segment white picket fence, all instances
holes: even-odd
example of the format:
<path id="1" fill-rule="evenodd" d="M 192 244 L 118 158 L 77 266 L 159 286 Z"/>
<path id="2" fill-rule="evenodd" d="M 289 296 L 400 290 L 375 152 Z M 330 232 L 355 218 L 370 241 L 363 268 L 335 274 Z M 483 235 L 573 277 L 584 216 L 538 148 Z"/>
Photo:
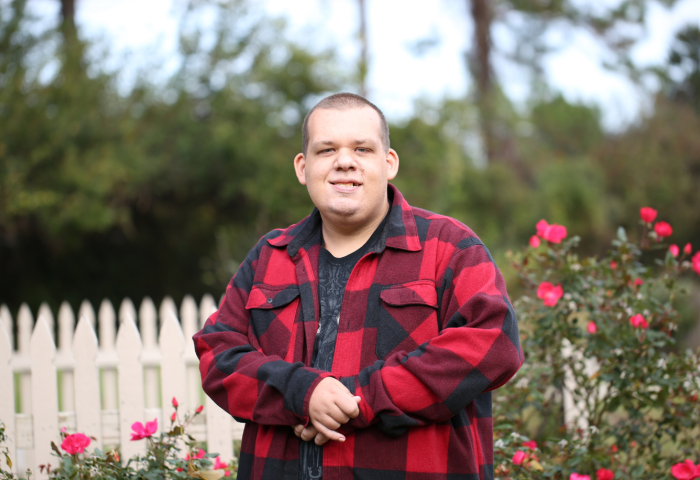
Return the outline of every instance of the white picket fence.
<path id="1" fill-rule="evenodd" d="M 5 305 L 0 306 L 0 418 L 5 424 L 14 473 L 22 473 L 31 467 L 33 478 L 48 478 L 39 473 L 39 464 L 57 465 L 58 459 L 51 455 L 51 440 L 60 445 L 60 429 L 65 426 L 68 433 L 80 432 L 96 438 L 88 449 L 120 447 L 122 460 L 145 451 L 145 441 L 130 442 L 131 425 L 137 421 L 143 422 L 158 419 L 159 431 L 170 424 L 172 396 L 178 398 L 181 412 L 205 405 L 203 413 L 197 416 L 189 431 L 197 440 L 205 443 L 207 452 L 218 452 L 225 462 L 233 458 L 233 440 L 241 438 L 243 425 L 235 421 L 202 393 L 197 359 L 191 337 L 217 308 L 211 295 L 204 295 L 199 307 L 191 296 L 185 296 L 178 312 L 174 301 L 167 296 L 158 311 L 150 298 L 143 299 L 137 315 L 133 303 L 127 298 L 121 303 L 118 316 L 109 300 L 102 301 L 97 316 L 89 302 L 83 302 L 79 310 L 77 328 L 70 304 L 63 302 L 58 313 L 57 343 L 54 339 L 54 315 L 46 304 L 40 307 L 35 324 L 29 307 L 22 305 L 17 315 L 17 340 L 15 344 L 13 316 Z M 9 469 L 2 458 L 0 468 Z M 94 331 L 97 318 L 98 334 Z"/>

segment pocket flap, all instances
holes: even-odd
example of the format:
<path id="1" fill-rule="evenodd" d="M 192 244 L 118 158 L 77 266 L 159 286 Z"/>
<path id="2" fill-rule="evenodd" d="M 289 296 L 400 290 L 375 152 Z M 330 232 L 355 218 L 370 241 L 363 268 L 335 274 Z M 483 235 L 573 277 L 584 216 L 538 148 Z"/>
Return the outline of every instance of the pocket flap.
<path id="1" fill-rule="evenodd" d="M 392 286 L 384 290 L 380 294 L 380 298 L 386 303 L 394 306 L 415 305 L 424 305 L 437 308 L 437 293 L 434 282 L 427 280 L 420 280 L 400 285 Z"/>
<path id="2" fill-rule="evenodd" d="M 246 304 L 246 309 L 268 309 L 277 308 L 288 304 L 300 295 L 299 287 L 295 285 L 284 287 L 276 286 L 262 285 L 254 285 L 251 290 L 248 300 Z"/>

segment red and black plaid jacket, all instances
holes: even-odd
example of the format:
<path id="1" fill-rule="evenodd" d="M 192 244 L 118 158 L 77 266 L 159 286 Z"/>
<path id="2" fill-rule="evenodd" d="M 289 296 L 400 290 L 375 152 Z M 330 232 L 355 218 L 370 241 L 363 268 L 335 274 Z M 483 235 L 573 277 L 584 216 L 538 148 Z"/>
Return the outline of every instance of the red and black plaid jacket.
<path id="1" fill-rule="evenodd" d="M 324 446 L 323 479 L 465 479 L 493 479 L 493 439 L 490 391 L 504 384 L 523 363 L 516 320 L 502 277 L 487 249 L 469 228 L 453 219 L 409 206 L 395 186 L 388 185 L 393 192 L 392 208 L 376 249 L 360 259 L 349 277 L 341 310 L 332 373 L 309 368 L 319 319 L 317 288 L 321 219 L 317 210 L 296 225 L 269 233 L 253 248 L 230 283 L 223 303 L 194 337 L 204 390 L 215 402 L 234 417 L 247 421 L 241 447 L 238 479 L 298 479 L 299 440 L 290 427 L 308 422 L 308 404 L 312 391 L 321 379 L 333 375 L 361 398 L 360 415 L 339 429 L 346 435 L 345 443 L 329 442 Z"/>

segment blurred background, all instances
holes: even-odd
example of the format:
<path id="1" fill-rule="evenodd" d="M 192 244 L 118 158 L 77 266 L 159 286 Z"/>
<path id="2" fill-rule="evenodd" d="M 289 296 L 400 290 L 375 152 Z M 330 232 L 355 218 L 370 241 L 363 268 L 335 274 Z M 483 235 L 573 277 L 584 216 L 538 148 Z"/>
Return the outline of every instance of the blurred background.
<path id="1" fill-rule="evenodd" d="M 582 236 L 582 254 L 604 254 L 619 224 L 639 236 L 639 207 L 652 206 L 675 230 L 668 242 L 700 248 L 700 0 L 308 0 L 286 1 L 84 0 L 0 0 L 0 299 L 14 314 L 24 301 L 35 311 L 44 300 L 55 310 L 66 299 L 75 311 L 82 300 L 112 300 L 173 297 L 178 304 L 185 294 L 220 296 L 246 253 L 265 232 L 303 219 L 314 207 L 293 174 L 292 159 L 301 148 L 301 123 L 307 110 L 328 93 L 349 91 L 365 95 L 388 114 L 392 144 L 402 158 L 396 183 L 411 204 L 454 217 L 469 225 L 487 244 L 506 277 L 513 298 L 520 289 L 506 258 L 507 251 L 524 248 L 539 218 L 565 225 L 571 234 Z M 692 296 L 681 305 L 683 339 L 696 335 L 700 303 L 699 278 L 686 278 Z"/>

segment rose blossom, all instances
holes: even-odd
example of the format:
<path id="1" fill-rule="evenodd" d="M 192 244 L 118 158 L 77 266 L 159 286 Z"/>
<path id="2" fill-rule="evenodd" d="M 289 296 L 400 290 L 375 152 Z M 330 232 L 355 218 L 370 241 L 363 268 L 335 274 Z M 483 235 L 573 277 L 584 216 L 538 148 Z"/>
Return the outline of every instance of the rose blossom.
<path id="1" fill-rule="evenodd" d="M 672 466 L 671 473 L 674 478 L 681 480 L 691 480 L 695 479 L 700 478 L 700 464 L 696 466 L 691 460 L 687 459 L 686 458 L 685 462 L 676 464 Z"/>
<path id="2" fill-rule="evenodd" d="M 613 270 L 617 268 L 617 262 L 615 262 L 614 260 L 610 262 L 610 268 Z"/>
<path id="3" fill-rule="evenodd" d="M 176 419 L 176 412 L 173 412 L 170 418 L 171 422 L 174 422 Z"/>
<path id="4" fill-rule="evenodd" d="M 555 306 L 560 298 L 563 296 L 563 290 L 560 284 L 555 287 L 552 283 L 548 282 L 541 282 L 538 288 L 537 293 L 537 297 L 543 300 L 543 304 L 546 306 Z"/>
<path id="5" fill-rule="evenodd" d="M 532 248 L 536 248 L 535 249 L 539 247 L 541 242 L 540 241 L 539 237 L 537 235 L 533 235 L 529 240 L 529 244 Z"/>
<path id="6" fill-rule="evenodd" d="M 686 255 L 688 255 L 692 253 L 692 247 L 691 243 L 687 243 L 684 247 L 684 249 L 683 250 Z"/>
<path id="7" fill-rule="evenodd" d="M 654 224 L 654 230 L 659 237 L 668 237 L 672 235 L 673 230 L 670 224 L 666 222 L 661 221 Z"/>
<path id="8" fill-rule="evenodd" d="M 178 408 L 179 404 L 175 396 L 174 398 L 173 396 L 172 401 L 172 405 L 174 408 Z"/>
<path id="9" fill-rule="evenodd" d="M 596 472 L 596 476 L 597 480 L 613 480 L 614 478 L 614 474 L 611 470 L 603 468 L 601 468 Z"/>
<path id="10" fill-rule="evenodd" d="M 145 426 L 140 422 L 133 423 L 131 427 L 133 431 L 132 435 L 131 441 L 134 441 L 150 437 L 156 432 L 157 428 L 157 418 L 152 421 L 147 422 Z"/>
<path id="11" fill-rule="evenodd" d="M 700 275 L 700 251 L 699 251 L 695 253 L 691 260 L 692 262 L 692 267 L 695 272 L 699 275 Z"/>
<path id="12" fill-rule="evenodd" d="M 643 221 L 647 223 L 649 223 L 653 222 L 657 215 L 657 211 L 649 207 L 642 207 L 640 210 L 640 216 Z"/>
<path id="13" fill-rule="evenodd" d="M 632 316 L 629 321 L 636 328 L 641 328 L 645 329 L 648 328 L 648 323 L 646 319 L 640 314 L 635 314 L 637 315 Z"/>
<path id="14" fill-rule="evenodd" d="M 644 281 L 642 279 L 638 278 L 637 277 L 634 281 L 634 285 L 636 286 L 640 286 L 644 284 Z"/>
<path id="15" fill-rule="evenodd" d="M 84 452 L 86 447 L 88 447 L 91 441 L 89 437 L 81 433 L 77 433 L 70 435 L 66 436 L 61 445 L 61 448 L 71 455 L 73 455 Z"/>
<path id="16" fill-rule="evenodd" d="M 590 476 L 586 475 L 579 474 L 575 472 L 571 474 L 569 480 L 590 480 Z"/>
<path id="17" fill-rule="evenodd" d="M 520 450 L 518 450 L 514 455 L 512 459 L 513 464 L 518 465 L 522 464 L 526 457 L 526 453 Z"/>
<path id="18" fill-rule="evenodd" d="M 543 219 L 536 223 L 537 235 L 548 241 L 552 243 L 558 244 L 567 236 L 567 232 L 566 227 L 556 224 L 549 224 Z"/>
<path id="19" fill-rule="evenodd" d="M 679 247 L 675 244 L 673 244 L 669 246 L 669 251 L 673 257 L 677 257 L 678 256 L 680 252 Z"/>
<path id="20" fill-rule="evenodd" d="M 595 334 L 597 331 L 597 326 L 594 321 L 590 321 L 587 326 L 587 331 L 591 334 Z"/>
<path id="21" fill-rule="evenodd" d="M 203 409 L 203 405 L 201 405 L 196 408 L 195 413 L 197 414 L 201 413 Z"/>
<path id="22" fill-rule="evenodd" d="M 521 445 L 524 446 L 528 448 L 533 451 L 537 449 L 537 443 L 534 441 L 532 440 L 521 443 L 523 444 Z"/>

